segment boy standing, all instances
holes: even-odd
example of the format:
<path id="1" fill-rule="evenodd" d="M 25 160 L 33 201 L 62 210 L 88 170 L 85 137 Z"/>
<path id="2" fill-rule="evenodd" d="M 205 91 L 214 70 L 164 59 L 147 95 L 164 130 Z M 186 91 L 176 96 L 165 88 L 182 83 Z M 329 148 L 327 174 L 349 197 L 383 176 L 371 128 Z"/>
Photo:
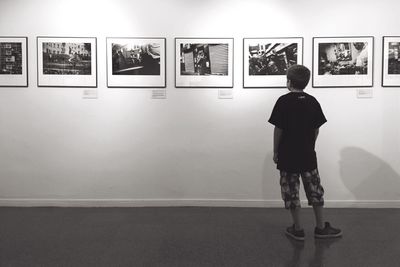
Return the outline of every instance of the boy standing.
<path id="1" fill-rule="evenodd" d="M 315 149 L 315 144 L 319 131 L 319 127 L 327 121 L 323 113 L 319 102 L 312 96 L 303 91 L 310 79 L 310 72 L 308 68 L 300 65 L 294 65 L 287 70 L 287 87 L 290 92 L 280 97 L 277 101 L 273 109 L 269 122 L 275 126 L 274 133 L 274 154 L 273 159 L 280 171 L 280 181 L 282 197 L 285 203 L 285 208 L 290 210 L 293 221 L 293 225 L 287 228 L 285 234 L 297 240 L 304 240 L 304 231 L 301 225 L 300 218 L 300 202 L 299 197 L 300 175 L 302 179 L 309 205 L 313 206 L 316 222 L 314 233 L 315 238 L 325 238 L 340 237 L 342 233 L 341 229 L 336 229 L 330 226 L 328 222 L 323 223 L 324 188 L 321 185 L 317 165 L 317 161 Z"/>

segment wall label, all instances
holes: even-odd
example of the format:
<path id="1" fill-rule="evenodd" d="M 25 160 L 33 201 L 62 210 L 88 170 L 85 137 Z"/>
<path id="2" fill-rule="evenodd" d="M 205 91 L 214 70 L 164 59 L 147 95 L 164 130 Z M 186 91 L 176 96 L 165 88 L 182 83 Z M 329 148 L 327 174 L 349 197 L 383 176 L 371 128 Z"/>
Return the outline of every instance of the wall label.
<path id="1" fill-rule="evenodd" d="M 83 93 L 82 98 L 85 99 L 98 99 L 98 90 L 94 89 L 87 89 L 83 90 Z"/>
<path id="2" fill-rule="evenodd" d="M 371 89 L 357 89 L 357 98 L 373 98 L 373 90 Z"/>
<path id="3" fill-rule="evenodd" d="M 154 99 L 166 99 L 167 97 L 166 90 L 164 89 L 158 89 L 156 90 L 152 90 L 152 93 L 151 98 Z"/>
<path id="4" fill-rule="evenodd" d="M 233 90 L 229 89 L 221 89 L 219 90 L 218 91 L 218 98 L 221 99 L 233 99 Z"/>

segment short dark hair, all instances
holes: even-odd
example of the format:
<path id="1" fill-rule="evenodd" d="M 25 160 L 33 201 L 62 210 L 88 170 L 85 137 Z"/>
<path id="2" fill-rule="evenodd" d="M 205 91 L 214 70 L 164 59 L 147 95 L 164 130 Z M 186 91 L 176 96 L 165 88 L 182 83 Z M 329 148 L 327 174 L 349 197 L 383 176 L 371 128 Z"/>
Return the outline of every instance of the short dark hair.
<path id="1" fill-rule="evenodd" d="M 310 70 L 306 67 L 302 65 L 292 65 L 287 71 L 287 79 L 291 81 L 291 84 L 293 88 L 297 89 L 302 90 L 306 87 L 309 82 L 310 78 Z"/>

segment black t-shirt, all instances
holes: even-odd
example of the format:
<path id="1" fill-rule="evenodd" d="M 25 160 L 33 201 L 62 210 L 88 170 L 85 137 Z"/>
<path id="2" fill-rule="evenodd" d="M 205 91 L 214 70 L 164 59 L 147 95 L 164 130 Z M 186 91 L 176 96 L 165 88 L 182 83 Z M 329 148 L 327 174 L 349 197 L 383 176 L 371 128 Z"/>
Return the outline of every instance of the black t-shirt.
<path id="1" fill-rule="evenodd" d="M 304 92 L 291 92 L 280 97 L 276 102 L 269 120 L 270 123 L 283 130 L 281 140 L 278 149 L 278 161 L 277 168 L 282 171 L 299 173 L 298 172 L 310 171 L 317 168 L 317 160 L 315 150 L 315 130 L 317 129 L 327 121 L 323 113 L 319 102 L 312 96 Z"/>

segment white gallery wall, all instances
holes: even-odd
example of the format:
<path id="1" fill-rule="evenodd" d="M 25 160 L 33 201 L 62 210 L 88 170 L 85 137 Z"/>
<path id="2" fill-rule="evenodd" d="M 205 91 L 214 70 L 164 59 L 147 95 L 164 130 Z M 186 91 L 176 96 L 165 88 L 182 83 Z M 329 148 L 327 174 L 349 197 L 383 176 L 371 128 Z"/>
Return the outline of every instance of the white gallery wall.
<path id="1" fill-rule="evenodd" d="M 375 36 L 373 98 L 357 98 L 357 88 L 307 88 L 307 92 L 313 95 L 320 101 L 328 121 L 321 129 L 317 145 L 320 173 L 326 193 L 327 206 L 340 207 L 400 207 L 400 88 L 381 88 L 382 36 L 400 35 L 398 11 L 400 4 L 397 0 L 339 0 L 335 1 L 307 0 L 155 0 L 151 1 L 125 0 L 100 1 L 96 0 L 0 0 L 0 36 L 28 36 L 29 87 L 25 88 L 0 88 L 0 205 L 67 205 L 76 206 L 208 205 L 255 206 L 283 206 L 280 199 L 279 174 L 272 161 L 272 142 L 273 128 L 267 121 L 273 106 L 278 97 L 288 91 L 284 89 L 243 89 L 243 37 L 304 37 L 304 64 L 312 68 L 312 37 L 357 36 Z M 151 89 L 112 89 L 106 87 L 106 37 L 167 37 L 167 99 L 151 99 Z M 84 88 L 45 88 L 37 86 L 36 36 L 97 37 L 98 99 L 83 99 Z M 174 37 L 234 37 L 234 78 L 233 99 L 218 99 L 218 89 L 176 89 L 174 85 Z"/>

